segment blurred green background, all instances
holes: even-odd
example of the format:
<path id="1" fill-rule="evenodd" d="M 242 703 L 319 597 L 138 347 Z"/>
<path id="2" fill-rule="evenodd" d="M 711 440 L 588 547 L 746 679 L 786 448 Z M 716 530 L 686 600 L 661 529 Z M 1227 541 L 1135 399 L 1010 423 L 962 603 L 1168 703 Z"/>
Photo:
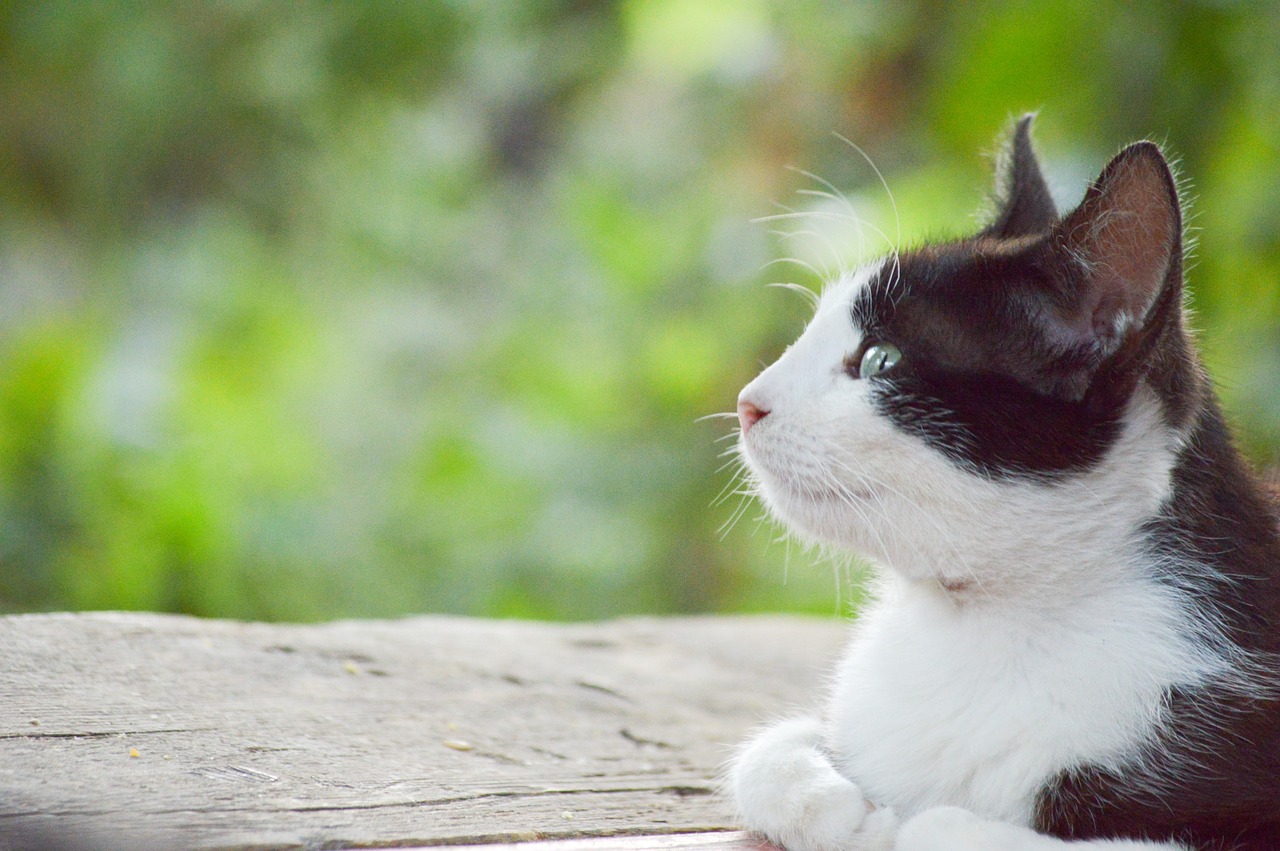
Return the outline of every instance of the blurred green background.
<path id="1" fill-rule="evenodd" d="M 793 609 L 832 614 L 856 599 L 851 569 L 784 543 L 756 505 L 716 499 L 733 474 L 720 468 L 732 422 L 697 418 L 732 409 L 737 390 L 799 331 L 808 311 L 802 299 L 764 284 L 784 280 L 817 289 L 821 275 L 885 250 L 872 225 L 896 235 L 895 215 L 873 170 L 836 133 L 855 141 L 886 174 L 906 242 L 974 230 L 990 184 L 991 154 L 1011 115 L 1038 108 L 1037 141 L 1060 204 L 1072 204 L 1112 153 L 1136 137 L 1163 139 L 1181 160 L 1200 243 L 1190 277 L 1207 357 L 1253 457 L 1273 462 L 1280 437 L 1280 23 L 1275 5 L 1217 2 L 964 4 L 756 0 L 438 0 L 434 2 L 0 2 L 0 608 L 141 608 L 240 618 L 305 619 L 429 612 L 580 619 L 630 613 Z M 835 185 L 867 226 L 860 231 L 821 181 Z M 791 210 L 815 213 L 796 220 L 754 221 Z"/>

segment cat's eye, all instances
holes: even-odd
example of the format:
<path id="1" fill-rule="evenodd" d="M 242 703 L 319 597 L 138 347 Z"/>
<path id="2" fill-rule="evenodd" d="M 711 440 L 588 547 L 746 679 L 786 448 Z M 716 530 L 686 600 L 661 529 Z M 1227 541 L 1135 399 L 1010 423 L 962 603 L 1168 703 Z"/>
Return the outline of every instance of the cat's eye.
<path id="1" fill-rule="evenodd" d="M 858 377 L 865 379 L 877 376 L 891 368 L 898 363 L 901 357 L 901 351 L 891 343 L 877 343 L 867 347 L 859 364 Z"/>

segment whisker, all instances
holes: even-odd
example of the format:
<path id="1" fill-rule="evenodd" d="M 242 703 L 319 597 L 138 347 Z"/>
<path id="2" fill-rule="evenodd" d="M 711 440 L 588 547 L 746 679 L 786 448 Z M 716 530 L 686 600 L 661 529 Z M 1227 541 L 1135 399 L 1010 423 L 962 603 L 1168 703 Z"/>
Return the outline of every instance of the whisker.
<path id="1" fill-rule="evenodd" d="M 893 244 L 893 251 L 897 254 L 901 241 L 901 224 L 896 201 L 881 171 L 870 157 L 862 148 L 840 133 L 836 132 L 834 136 L 858 153 L 867 163 L 876 175 L 890 202 L 894 213 L 897 238 Z"/>
<path id="2" fill-rule="evenodd" d="M 720 540 L 724 540 L 748 509 L 751 504 L 751 500 L 747 497 L 743 497 L 736 509 L 730 517 L 719 529 L 720 536 Z"/>
<path id="3" fill-rule="evenodd" d="M 778 221 L 792 221 L 806 218 L 847 223 L 854 222 L 847 215 L 828 211 L 818 210 L 803 211 L 790 208 L 784 205 L 778 204 L 785 212 L 758 217 L 751 220 L 752 223 L 766 223 Z"/>
<path id="4" fill-rule="evenodd" d="M 801 295 L 812 308 L 816 309 L 820 301 L 820 297 L 810 289 L 799 284 L 791 282 L 777 282 L 766 285 L 771 288 L 777 288 L 787 290 Z"/>
<path id="5" fill-rule="evenodd" d="M 803 172 L 809 177 L 829 187 L 831 191 L 825 191 L 806 189 L 797 190 L 797 194 L 831 201 L 842 206 L 847 210 L 847 214 L 835 213 L 828 211 L 810 211 L 814 217 L 828 218 L 834 217 L 838 220 L 846 220 L 853 228 L 856 233 L 858 242 L 857 263 L 862 263 L 866 255 L 866 231 L 867 222 L 857 211 L 847 197 L 840 193 L 829 183 L 808 172 Z"/>
<path id="6" fill-rule="evenodd" d="M 742 490 L 741 487 L 747 483 L 742 478 L 741 471 L 738 471 L 730 480 L 711 503 L 711 507 L 717 507 L 734 495 L 743 496 L 752 496 L 751 490 Z"/>
<path id="7" fill-rule="evenodd" d="M 765 264 L 763 268 L 768 268 L 776 263 L 792 263 L 808 271 L 816 278 L 820 280 L 826 280 L 826 276 L 810 263 L 797 257 L 792 257 L 788 256 L 772 260 Z M 805 235 L 804 233 L 792 232 L 770 231 L 782 239 L 793 239 L 799 236 Z"/>
<path id="8" fill-rule="evenodd" d="M 738 459 L 730 458 L 719 466 L 714 472 L 716 475 L 733 466 Z"/>
<path id="9" fill-rule="evenodd" d="M 825 188 L 827 192 L 822 194 L 812 190 L 800 190 L 800 191 L 829 198 L 840 203 L 848 209 L 850 216 L 854 219 L 860 218 L 855 207 L 841 191 L 832 183 L 812 172 L 799 168 L 789 166 L 785 167 L 791 171 L 812 180 Z"/>
<path id="10" fill-rule="evenodd" d="M 828 234 L 824 231 L 807 229 L 790 233 L 786 238 L 793 239 L 802 236 L 807 236 L 820 243 L 834 262 L 834 268 L 824 263 L 824 279 L 830 280 L 837 277 L 836 273 L 843 268 L 843 264 L 840 253 Z M 833 214 L 824 214 L 816 212 L 797 211 L 778 203 L 778 206 L 787 211 L 789 215 L 802 218 L 825 220 L 844 221 L 844 217 Z"/>

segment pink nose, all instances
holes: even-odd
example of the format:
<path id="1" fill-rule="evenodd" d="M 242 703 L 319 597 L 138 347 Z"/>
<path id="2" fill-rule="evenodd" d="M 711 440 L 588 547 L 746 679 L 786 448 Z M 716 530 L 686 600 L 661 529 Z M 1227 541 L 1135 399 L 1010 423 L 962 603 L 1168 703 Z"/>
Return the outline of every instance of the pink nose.
<path id="1" fill-rule="evenodd" d="M 737 406 L 737 410 L 742 434 L 745 435 L 754 424 L 768 415 L 769 411 L 761 408 L 749 401 L 745 400 L 740 400 Z"/>

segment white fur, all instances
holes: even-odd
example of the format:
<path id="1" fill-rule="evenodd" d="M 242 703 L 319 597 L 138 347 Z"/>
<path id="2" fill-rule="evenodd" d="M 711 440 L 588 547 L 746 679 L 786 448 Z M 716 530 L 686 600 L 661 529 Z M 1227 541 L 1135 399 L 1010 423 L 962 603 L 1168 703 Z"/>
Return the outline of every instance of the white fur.
<path id="1" fill-rule="evenodd" d="M 856 786 L 836 771 L 823 748 L 823 731 L 818 720 L 810 718 L 795 718 L 767 727 L 742 748 L 732 774 L 733 793 L 742 810 L 751 814 L 751 827 L 788 848 L 810 851 L 888 851 L 892 849 L 898 824 L 892 809 L 878 808 L 865 798 Z"/>
<path id="2" fill-rule="evenodd" d="M 1133 535 L 1143 520 L 1157 513 L 1169 495 L 1171 470 L 1181 437 L 1164 426 L 1154 394 L 1140 386 L 1127 412 L 1122 433 L 1106 457 L 1089 473 L 1055 482 L 997 481 L 965 469 L 876 414 L 871 403 L 878 381 L 851 379 L 843 367 L 863 341 L 850 319 L 849 303 L 877 271 L 874 266 L 845 277 L 825 291 L 811 324 L 787 352 L 745 388 L 740 398 L 769 413 L 742 436 L 741 449 L 764 501 L 793 531 L 810 541 L 860 552 L 885 567 L 877 601 L 861 614 L 832 690 L 821 737 L 816 722 L 789 721 L 761 733 L 741 750 L 731 769 L 730 784 L 746 825 L 798 851 L 858 851 L 885 847 L 884 832 L 903 819 L 895 847 L 903 851 L 986 851 L 1059 848 L 1177 848 L 1167 844 L 1120 842 L 1065 843 L 1030 830 L 1036 793 L 1059 772 L 1083 764 L 1116 766 L 1138 754 L 1161 727 L 1167 689 L 1229 674 L 1234 662 L 1190 596 L 1152 578 L 1159 568 Z"/>

